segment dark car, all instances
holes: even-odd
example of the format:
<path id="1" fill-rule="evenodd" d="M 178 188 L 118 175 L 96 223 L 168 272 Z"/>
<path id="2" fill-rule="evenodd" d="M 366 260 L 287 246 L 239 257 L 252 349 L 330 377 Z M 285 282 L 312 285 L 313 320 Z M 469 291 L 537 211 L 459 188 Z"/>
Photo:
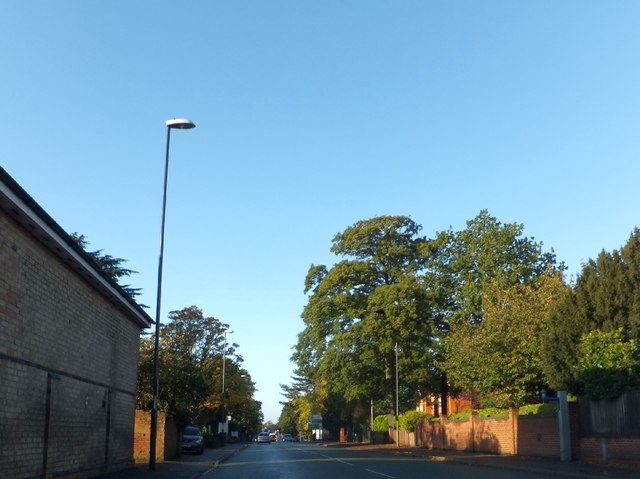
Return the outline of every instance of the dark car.
<path id="1" fill-rule="evenodd" d="M 187 426 L 183 431 L 182 437 L 182 441 L 181 450 L 184 452 L 193 452 L 201 455 L 204 451 L 204 439 L 201 432 L 197 426 Z"/>

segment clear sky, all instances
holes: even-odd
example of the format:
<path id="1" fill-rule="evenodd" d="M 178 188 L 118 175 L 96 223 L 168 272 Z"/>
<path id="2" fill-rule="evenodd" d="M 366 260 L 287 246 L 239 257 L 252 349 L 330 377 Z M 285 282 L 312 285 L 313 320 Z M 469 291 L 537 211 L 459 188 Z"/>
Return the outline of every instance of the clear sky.
<path id="1" fill-rule="evenodd" d="M 333 236 L 359 220 L 387 214 L 410 215 L 429 237 L 451 226 L 457 230 L 484 208 L 503 222 L 524 223 L 525 234 L 545 243 L 576 274 L 582 261 L 623 245 L 640 219 L 640 46 L 638 1 L 540 1 L 236 0 L 216 1 L 112 0 L 2 1 L 0 56 L 1 164 L 66 231 L 86 234 L 92 247 L 129 260 L 127 266 L 140 273 L 131 278 L 154 317 L 166 119 L 189 117 L 198 128 L 172 133 L 162 313 L 193 305 L 231 325 L 246 367 L 256 383 L 266 419 L 279 419 L 280 383 L 290 383 L 292 346 L 303 326 L 300 316 L 304 305 L 303 282 L 309 265 L 336 261 L 329 251 Z"/>

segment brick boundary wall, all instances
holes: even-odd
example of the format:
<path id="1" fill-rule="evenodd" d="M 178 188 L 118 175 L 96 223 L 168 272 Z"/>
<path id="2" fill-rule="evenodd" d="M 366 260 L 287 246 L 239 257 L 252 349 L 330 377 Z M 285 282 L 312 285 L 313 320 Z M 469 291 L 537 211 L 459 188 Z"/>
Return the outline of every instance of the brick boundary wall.
<path id="1" fill-rule="evenodd" d="M 560 459 L 560 446 L 558 420 L 554 417 L 519 416 L 514 408 L 508 418 L 494 418 L 480 419 L 474 415 L 467 421 L 451 421 L 443 418 L 438 422 L 421 421 L 416 425 L 415 436 L 416 446 L 436 450 L 447 450 L 555 458 Z M 572 457 L 581 461 L 598 464 L 617 464 L 629 466 L 640 467 L 640 437 L 580 437 L 577 405 L 571 405 L 570 409 Z M 395 441 L 395 437 L 390 430 L 390 438 Z"/>
<path id="2" fill-rule="evenodd" d="M 156 461 L 160 462 L 173 459 L 179 456 L 180 450 L 180 439 L 179 428 L 175 421 L 166 417 L 165 413 L 158 411 L 158 424 L 156 440 Z M 149 462 L 150 452 L 150 435 L 151 415 L 151 411 L 136 409 L 135 414 L 134 441 L 133 440 L 134 448 L 133 457 L 136 464 Z"/>

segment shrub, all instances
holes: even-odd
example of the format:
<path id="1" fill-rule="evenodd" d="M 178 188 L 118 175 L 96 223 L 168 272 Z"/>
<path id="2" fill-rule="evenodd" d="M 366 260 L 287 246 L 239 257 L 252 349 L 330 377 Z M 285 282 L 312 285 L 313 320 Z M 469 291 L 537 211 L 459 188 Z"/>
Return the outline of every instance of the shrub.
<path id="1" fill-rule="evenodd" d="M 509 410 L 501 408 L 487 408 L 478 410 L 478 417 L 484 418 L 497 417 L 507 417 L 509 414 Z"/>
<path id="2" fill-rule="evenodd" d="M 409 432 L 413 431 L 417 422 L 421 419 L 430 419 L 431 415 L 427 413 L 414 410 L 410 410 L 399 416 L 399 426 L 404 430 Z"/>
<path id="3" fill-rule="evenodd" d="M 466 409 L 462 411 L 452 415 L 448 416 L 448 419 L 454 421 L 462 421 L 467 420 L 470 418 L 472 410 L 470 409 Z"/>
<path id="4" fill-rule="evenodd" d="M 557 415 L 557 407 L 556 403 L 545 403 L 543 404 L 532 404 L 521 406 L 519 409 L 519 415 L 524 416 L 532 416 L 549 417 Z"/>
<path id="5" fill-rule="evenodd" d="M 388 431 L 388 416 L 386 415 L 379 415 L 374 418 L 373 429 L 373 431 L 386 432 Z"/>
<path id="6" fill-rule="evenodd" d="M 578 363 L 575 369 L 575 375 L 578 382 L 577 390 L 591 399 L 613 399 L 628 391 L 636 389 L 640 386 L 640 350 L 638 341 L 634 340 L 625 341 L 622 329 L 606 332 L 595 330 L 583 335 L 578 346 Z"/>

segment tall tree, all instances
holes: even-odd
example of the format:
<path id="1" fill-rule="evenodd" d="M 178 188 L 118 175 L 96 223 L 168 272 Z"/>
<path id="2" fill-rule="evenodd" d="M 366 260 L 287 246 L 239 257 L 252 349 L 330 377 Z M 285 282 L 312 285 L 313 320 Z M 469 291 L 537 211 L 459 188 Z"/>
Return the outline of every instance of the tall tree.
<path id="1" fill-rule="evenodd" d="M 425 244 L 427 263 L 430 273 L 426 278 L 430 286 L 440 292 L 442 309 L 438 313 L 442 324 L 452 328 L 461 323 L 477 324 L 484 319 L 484 304 L 487 291 L 495 286 L 507 288 L 516 284 L 523 284 L 556 267 L 556 257 L 554 251 L 544 252 L 542 243 L 523 235 L 524 225 L 516 223 L 503 224 L 485 210 L 481 210 L 476 217 L 468 221 L 464 230 L 455 232 L 451 229 L 438 233 L 435 240 Z"/>
<path id="2" fill-rule="evenodd" d="M 222 361 L 226 357 L 225 389 L 234 393 L 225 397 L 225 410 L 229 413 L 236 408 L 239 413 L 243 400 L 251 400 L 255 388 L 246 371 L 240 368 L 243 358 L 236 353 L 237 344 L 225 344 L 223 331 L 229 326 L 212 317 L 205 317 L 199 308 L 192 306 L 176 311 L 170 312 L 168 316 L 170 321 L 162 326 L 159 356 L 159 374 L 160 380 L 159 407 L 173 417 L 187 421 L 214 422 L 221 419 L 221 407 L 223 402 L 222 381 Z M 138 384 L 138 405 L 143 408 L 150 407 L 153 352 L 154 337 L 142 340 Z"/>
<path id="3" fill-rule="evenodd" d="M 517 284 L 507 288 L 498 287 L 494 284 L 485 294 L 494 300 L 484 302 L 484 320 L 478 324 L 462 324 L 451 332 L 446 342 L 448 349 L 446 368 L 451 381 L 466 390 L 478 393 L 483 406 L 507 407 L 513 404 L 520 405 L 536 400 L 542 388 L 547 387 L 543 367 L 545 359 L 542 349 L 542 335 L 548 323 L 549 312 L 566 287 L 559 272 L 549 272 L 526 284 Z"/>
<path id="4" fill-rule="evenodd" d="M 393 373 L 396 367 L 400 368 L 404 383 L 412 383 L 407 389 L 414 392 L 427 389 L 431 379 L 427 374 L 433 361 L 433 324 L 428 294 L 416 278 L 425 263 L 421 253 L 421 244 L 426 240 L 419 236 L 420 226 L 406 216 L 383 216 L 358 222 L 334 237 L 331 252 L 344 258 L 331 268 L 321 265 L 313 265 L 309 270 L 305 283 L 305 292 L 311 294 L 302 315 L 306 327 L 299 336 L 293 358 L 299 366 L 298 374 L 309 377 L 316 383 L 330 384 L 332 393 L 341 395 L 347 401 L 357 400 L 384 399 L 391 405 L 394 390 Z M 396 343 L 403 361 L 395 363 Z"/>
<path id="5" fill-rule="evenodd" d="M 547 359 L 545 371 L 551 385 L 556 388 L 579 392 L 585 388 L 578 375 L 581 358 L 580 345 L 587 334 L 595 330 L 607 333 L 619 331 L 621 341 L 638 341 L 640 337 L 640 230 L 635 229 L 625 245 L 619 250 L 611 252 L 601 251 L 595 260 L 591 259 L 584 264 L 574 286 L 553 309 L 543 343 Z"/>
<path id="6" fill-rule="evenodd" d="M 459 231 L 447 230 L 437 234 L 435 240 L 423 244 L 427 270 L 423 279 L 426 287 L 436 295 L 434 314 L 440 337 L 439 364 L 442 371 L 442 391 L 445 397 L 450 383 L 455 387 L 468 386 L 469 378 L 463 378 L 462 371 L 469 369 L 461 365 L 468 363 L 467 351 L 461 345 L 473 345 L 479 327 L 485 319 L 487 307 L 496 300 L 497 293 L 517 285 L 526 285 L 548 271 L 556 269 L 556 260 L 554 252 L 544 252 L 542 243 L 523 235 L 524 228 L 522 224 L 512 223 L 503 224 L 483 209 L 476 217 L 466 222 L 466 229 Z M 464 384 L 456 384 L 453 379 L 460 380 Z M 450 369 L 454 378 L 447 377 Z M 447 403 L 443 398 L 443 407 Z"/>

